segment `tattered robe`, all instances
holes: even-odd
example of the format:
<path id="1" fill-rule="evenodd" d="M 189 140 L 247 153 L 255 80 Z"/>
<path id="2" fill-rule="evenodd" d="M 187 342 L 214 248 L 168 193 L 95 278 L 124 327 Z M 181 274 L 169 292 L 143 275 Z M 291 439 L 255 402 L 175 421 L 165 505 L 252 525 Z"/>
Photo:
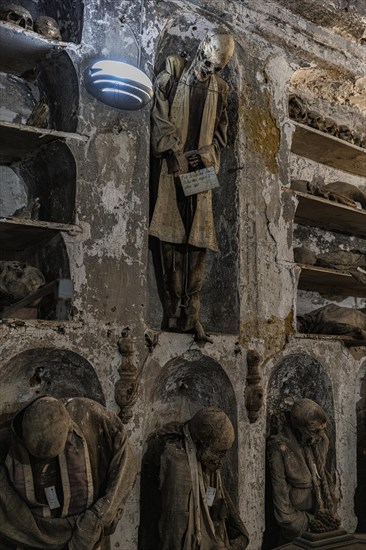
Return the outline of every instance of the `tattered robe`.
<path id="1" fill-rule="evenodd" d="M 124 431 L 123 425 L 116 415 L 94 401 L 86 398 L 72 398 L 63 401 L 73 422 L 69 432 L 64 452 L 58 456 L 59 467 L 61 475 L 63 504 L 60 517 L 52 517 L 49 506 L 37 502 L 35 497 L 36 489 L 29 455 L 20 438 L 19 428 L 23 411 L 17 414 L 9 429 L 3 428 L 0 435 L 3 446 L 7 439 L 10 444 L 5 463 L 0 469 L 0 538 L 15 544 L 17 548 L 56 550 L 67 548 L 74 550 L 92 550 L 98 546 L 104 535 L 112 534 L 122 514 L 123 506 L 132 487 L 136 476 L 136 459 Z M 88 514 L 88 535 L 85 534 L 85 510 L 92 510 Z M 80 535 L 75 546 L 72 541 L 74 535 Z"/>
<path id="2" fill-rule="evenodd" d="M 177 203 L 176 184 L 173 174 L 169 174 L 167 163 L 164 157 L 169 150 L 175 153 L 185 152 L 188 139 L 191 84 L 192 72 L 180 56 L 169 56 L 166 61 L 166 69 L 158 75 L 155 88 L 155 101 L 152 113 L 151 146 L 154 156 L 162 158 L 157 197 L 150 226 L 149 233 L 162 241 L 178 244 L 189 244 L 196 247 L 218 250 L 212 210 L 212 194 L 211 190 L 198 194 L 196 207 L 191 227 L 186 231 Z M 217 174 L 220 166 L 220 150 L 227 144 L 227 100 L 228 86 L 221 78 L 214 74 L 208 80 L 206 97 L 199 126 L 199 136 L 194 148 L 197 149 L 205 166 L 213 166 Z"/>
<path id="3" fill-rule="evenodd" d="M 203 470 L 201 465 L 196 456 L 196 449 L 189 433 L 187 425 L 185 425 L 182 439 L 177 437 L 175 442 L 171 439 L 167 444 L 161 457 L 160 476 L 160 485 L 162 508 L 161 516 L 159 524 L 160 542 L 159 550 L 229 550 L 233 541 L 239 537 L 242 543 L 240 548 L 245 549 L 249 541 L 247 532 L 229 496 L 224 489 L 219 470 L 211 473 Z M 207 505 L 206 494 L 208 486 L 213 487 L 216 491 L 214 501 L 211 507 Z"/>
<path id="4" fill-rule="evenodd" d="M 312 479 L 312 474 L 307 463 L 303 449 L 290 427 L 285 427 L 283 432 L 270 438 L 268 443 L 269 459 L 273 492 L 274 515 L 278 524 L 281 528 L 282 542 L 292 541 L 308 529 L 310 520 L 314 518 L 316 503 Z M 324 433 L 323 438 L 319 443 L 319 452 L 324 466 L 330 441 Z"/>

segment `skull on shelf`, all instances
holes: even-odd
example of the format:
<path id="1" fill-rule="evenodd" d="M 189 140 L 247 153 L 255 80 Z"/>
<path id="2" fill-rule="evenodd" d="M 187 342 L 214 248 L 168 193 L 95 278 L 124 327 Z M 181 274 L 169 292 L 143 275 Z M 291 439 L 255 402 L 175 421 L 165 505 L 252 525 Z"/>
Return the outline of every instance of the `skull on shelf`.
<path id="1" fill-rule="evenodd" d="M 27 30 L 33 30 L 33 20 L 31 15 L 29 11 L 22 6 L 14 3 L 0 3 L 0 19 L 7 22 L 21 27 Z"/>
<path id="2" fill-rule="evenodd" d="M 35 267 L 16 261 L 0 261 L 0 295 L 4 295 L 8 297 L 13 301 L 17 301 L 37 291 L 42 286 L 45 284 L 45 279 L 42 273 Z"/>
<path id="3" fill-rule="evenodd" d="M 35 21 L 34 26 L 34 30 L 39 34 L 46 38 L 54 40 L 62 40 L 60 29 L 56 21 L 52 17 L 46 16 L 39 16 Z"/>
<path id="4" fill-rule="evenodd" d="M 318 112 L 312 111 L 308 111 L 307 116 L 307 124 L 312 127 L 318 129 L 323 125 L 324 125 L 324 117 L 321 116 Z"/>

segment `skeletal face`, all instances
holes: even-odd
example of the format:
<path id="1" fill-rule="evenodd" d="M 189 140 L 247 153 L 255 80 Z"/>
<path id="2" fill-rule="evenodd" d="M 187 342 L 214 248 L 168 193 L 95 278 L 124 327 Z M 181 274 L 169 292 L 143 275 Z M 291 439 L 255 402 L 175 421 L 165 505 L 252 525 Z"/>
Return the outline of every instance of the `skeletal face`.
<path id="1" fill-rule="evenodd" d="M 33 293 L 46 283 L 42 273 L 37 268 L 15 261 L 0 261 L 0 293 L 9 296 L 15 300 L 19 300 Z"/>
<path id="2" fill-rule="evenodd" d="M 59 27 L 57 23 L 53 18 L 46 16 L 41 16 L 36 19 L 34 26 L 34 30 L 41 35 L 49 39 L 58 40 L 62 39 Z"/>
<path id="3" fill-rule="evenodd" d="M 0 20 L 3 20 L 14 25 L 16 25 L 28 30 L 33 30 L 33 20 L 30 12 L 21 6 L 13 3 L 8 3 L 0 5 Z"/>
<path id="4" fill-rule="evenodd" d="M 311 446 L 316 444 L 320 442 L 324 436 L 324 434 L 326 427 L 326 423 L 319 420 L 313 420 L 315 421 L 310 421 L 300 428 L 299 429 L 303 441 L 305 445 L 309 445 Z"/>
<path id="5" fill-rule="evenodd" d="M 231 447 L 227 445 L 223 445 L 219 442 L 212 442 L 210 445 L 201 447 L 197 452 L 197 459 L 201 462 L 202 466 L 208 470 L 213 472 L 219 469 L 224 459 Z"/>
<path id="6" fill-rule="evenodd" d="M 211 75 L 223 69 L 230 60 L 234 52 L 234 40 L 232 36 L 228 34 L 215 34 L 212 36 L 207 36 L 205 40 L 200 44 L 194 63 L 194 72 L 198 80 L 203 81 L 207 80 Z"/>

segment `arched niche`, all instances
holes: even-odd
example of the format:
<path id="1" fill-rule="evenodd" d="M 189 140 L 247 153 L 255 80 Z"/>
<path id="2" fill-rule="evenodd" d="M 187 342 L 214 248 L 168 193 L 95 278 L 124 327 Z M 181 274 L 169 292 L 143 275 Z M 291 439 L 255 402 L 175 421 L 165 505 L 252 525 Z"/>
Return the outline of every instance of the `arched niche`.
<path id="1" fill-rule="evenodd" d="M 95 400 L 104 405 L 105 401 L 102 388 L 95 370 L 85 358 L 73 351 L 60 349 L 42 347 L 24 351 L 15 356 L 0 368 L 0 383 L 2 394 L 0 402 L 0 420 L 4 421 L 15 414 L 24 404 L 33 398 L 43 395 L 50 395 L 56 397 L 87 397 Z"/>
<path id="2" fill-rule="evenodd" d="M 70 268 L 67 250 L 65 242 L 61 234 L 56 231 L 48 231 L 43 240 L 32 242 L 32 233 L 24 242 L 24 234 L 20 233 L 12 238 L 2 242 L 0 249 L 0 260 L 7 261 L 18 261 L 39 269 L 45 277 L 46 284 L 54 281 L 60 278 L 70 279 Z M 55 320 L 56 316 L 56 301 L 54 295 L 47 295 L 37 306 L 37 319 Z M 11 304 L 2 304 L 6 306 Z"/>
<path id="3" fill-rule="evenodd" d="M 360 371 L 359 382 L 359 386 L 356 390 L 356 404 L 357 426 L 357 486 L 355 494 L 355 505 L 354 510 L 358 520 L 356 532 L 366 533 L 366 361 Z"/>
<path id="4" fill-rule="evenodd" d="M 228 107 L 228 136 L 227 145 L 221 152 L 220 171 L 218 175 L 220 186 L 213 191 L 213 214 L 219 249 L 216 253 L 208 252 L 205 281 L 200 295 L 202 304 L 201 317 L 206 330 L 214 332 L 237 333 L 239 326 L 238 265 L 239 252 L 238 248 L 237 175 L 238 164 L 236 156 L 238 109 L 237 74 L 235 70 L 237 63 L 236 53 L 229 64 L 219 75 L 229 84 Z M 170 55 L 180 55 L 186 59 L 188 64 L 194 58 L 199 44 L 210 30 L 219 26 L 225 29 L 225 24 L 208 20 L 193 12 L 179 11 L 166 18 L 166 23 L 160 33 L 156 43 L 154 71 L 156 75 L 165 68 L 165 59 Z M 162 304 L 163 286 L 163 278 L 159 245 L 159 241 L 152 236 L 149 245 L 149 305 L 148 312 L 150 325 L 155 328 L 160 328 L 163 316 Z M 150 199 L 151 211 L 156 200 L 158 184 L 156 174 L 158 170 L 156 159 L 152 156 L 150 166 Z"/>
<path id="5" fill-rule="evenodd" d="M 0 165 L 0 217 L 10 217 L 18 209 L 27 205 L 28 201 L 28 196 L 27 187 L 23 179 L 17 175 L 13 169 L 7 166 Z"/>
<path id="6" fill-rule="evenodd" d="M 36 150 L 33 155 L 19 163 L 12 166 L 14 170 L 26 184 L 29 201 L 38 197 L 40 201 L 39 219 L 45 221 L 63 223 L 73 223 L 75 215 L 76 182 L 77 172 L 75 159 L 67 145 L 61 141 L 54 141 Z"/>
<path id="7" fill-rule="evenodd" d="M 50 111 L 49 122 L 49 127 L 53 129 L 68 132 L 75 132 L 77 128 L 77 118 L 79 102 L 79 89 L 78 78 L 75 67 L 70 57 L 65 51 L 56 49 L 49 54 L 37 67 L 39 71 L 37 76 L 36 83 L 42 95 L 46 96 Z"/>
<path id="8" fill-rule="evenodd" d="M 59 48 L 52 49 L 42 60 L 38 61 L 32 72 L 26 72 L 19 75 L 0 73 L 0 84 L 5 87 L 6 91 L 1 107 L 1 119 L 10 122 L 26 124 L 32 113 L 41 99 L 46 101 L 48 108 L 47 120 L 36 118 L 29 122 L 30 126 L 52 129 L 67 132 L 75 132 L 77 128 L 77 118 L 79 102 L 79 89 L 78 78 L 74 64 L 67 52 Z"/>
<path id="9" fill-rule="evenodd" d="M 290 355 L 281 360 L 273 371 L 268 384 L 267 403 L 267 437 L 277 434 L 288 418 L 288 414 L 294 401 L 300 398 L 308 398 L 316 402 L 323 408 L 327 415 L 327 432 L 330 442 L 327 467 L 332 470 L 335 465 L 335 427 L 333 394 L 331 381 L 321 364 L 311 356 L 299 353 Z M 264 535 L 262 550 L 266 550 L 277 547 L 279 541 L 279 530 L 274 517 L 273 508 L 271 482 L 268 461 L 266 461 L 265 504 L 265 519 L 266 527 Z"/>
<path id="10" fill-rule="evenodd" d="M 237 434 L 237 408 L 235 394 L 231 383 L 226 373 L 216 361 L 200 354 L 192 353 L 189 357 L 185 356 L 173 360 L 165 366 L 155 382 L 149 402 L 149 424 L 147 432 L 147 440 L 163 426 L 170 422 L 176 422 L 183 423 L 188 420 L 199 410 L 205 406 L 215 406 L 224 410 L 231 420 Z M 145 444 L 144 454 L 142 462 L 140 507 L 139 550 L 155 550 L 158 546 L 158 525 L 160 514 L 160 505 L 158 485 L 159 466 L 156 462 L 156 452 L 153 447 L 154 441 L 150 444 Z M 237 501 L 238 450 L 236 441 L 227 457 L 221 470 L 226 487 L 234 501 Z"/>

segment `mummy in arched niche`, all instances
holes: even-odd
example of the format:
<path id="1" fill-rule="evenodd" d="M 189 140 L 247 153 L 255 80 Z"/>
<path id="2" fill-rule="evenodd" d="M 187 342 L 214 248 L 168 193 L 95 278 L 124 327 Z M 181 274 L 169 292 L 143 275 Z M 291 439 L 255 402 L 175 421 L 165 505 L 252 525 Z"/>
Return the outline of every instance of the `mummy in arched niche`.
<path id="1" fill-rule="evenodd" d="M 306 532 L 320 533 L 333 531 L 339 528 L 340 522 L 335 512 L 336 504 L 334 493 L 334 478 L 326 467 L 329 442 L 326 432 L 327 417 L 323 409 L 316 403 L 309 399 L 298 399 L 292 406 L 288 423 L 284 425 L 280 433 L 270 438 L 268 446 L 269 461 L 273 493 L 273 502 L 275 518 L 281 529 L 281 535 L 282 543 L 291 541 Z"/>
<path id="2" fill-rule="evenodd" d="M 136 457 L 121 421 L 116 414 L 106 409 L 103 391 L 98 376 L 91 364 L 82 356 L 68 349 L 46 348 L 39 347 L 21 352 L 6 363 L 0 371 L 0 385 L 2 389 L 0 404 L 0 548 L 4 550 L 40 548 L 64 548 L 70 550 L 92 549 L 105 550 L 110 549 L 109 536 L 117 526 L 124 504 L 133 484 L 137 468 Z"/>
<path id="3" fill-rule="evenodd" d="M 157 77 L 155 88 L 155 101 L 152 112 L 152 130 L 151 141 L 153 155 L 161 161 L 153 176 L 158 188 L 149 233 L 159 239 L 163 272 L 163 287 L 164 328 L 194 332 L 197 340 L 210 341 L 203 328 L 200 319 L 200 294 L 204 281 L 207 249 L 218 251 L 212 208 L 212 183 L 220 167 L 220 151 L 227 145 L 227 103 L 228 85 L 218 76 L 218 72 L 226 66 L 234 52 L 234 38 L 223 29 L 213 29 L 200 45 L 192 62 L 187 64 L 181 56 L 173 55 L 167 57 L 165 69 Z M 200 177 L 199 186 L 193 190 L 194 182 L 192 178 L 186 183 L 179 177 L 193 172 Z M 199 170 L 212 169 L 211 175 Z"/>
<path id="4" fill-rule="evenodd" d="M 159 549 L 164 550 L 209 550 L 218 549 L 244 550 L 249 541 L 247 532 L 236 508 L 224 486 L 220 472 L 221 463 L 234 443 L 235 435 L 233 426 L 227 415 L 218 407 L 205 407 L 199 411 L 186 423 L 170 423 L 158 431 L 153 437 L 154 441 L 150 441 L 150 453 L 154 453 L 155 448 L 158 466 L 159 486 L 161 503 L 159 523 Z"/>
<path id="5" fill-rule="evenodd" d="M 107 536 L 113 533 L 122 514 L 125 502 L 133 486 L 136 475 L 136 457 L 120 420 L 115 414 L 91 399 L 81 398 L 58 399 L 50 396 L 42 396 L 29 404 L 16 414 L 10 425 L 1 425 L 0 432 L 1 463 L 0 474 L 0 546 L 5 550 L 19 549 L 56 548 L 72 550 L 108 548 Z"/>

